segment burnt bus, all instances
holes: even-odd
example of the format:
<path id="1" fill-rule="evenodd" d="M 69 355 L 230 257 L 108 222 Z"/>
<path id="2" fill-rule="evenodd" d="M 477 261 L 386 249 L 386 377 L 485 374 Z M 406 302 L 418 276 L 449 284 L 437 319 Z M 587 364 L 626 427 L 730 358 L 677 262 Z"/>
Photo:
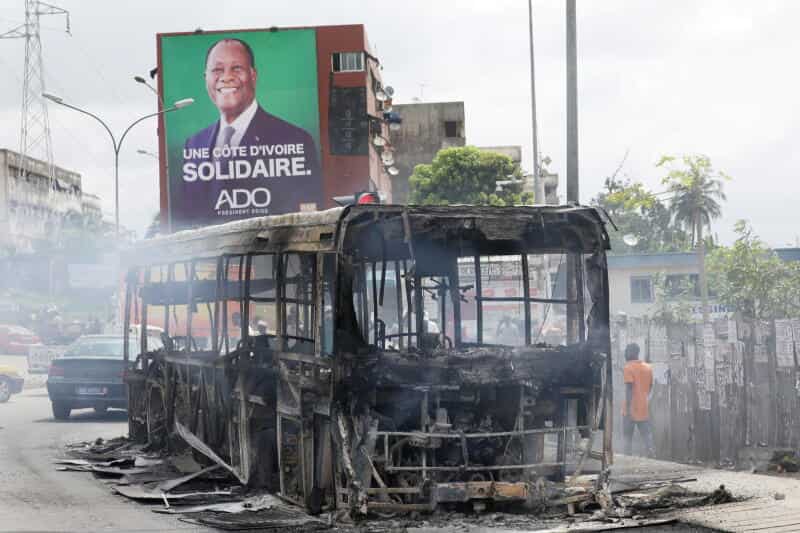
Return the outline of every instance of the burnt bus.
<path id="1" fill-rule="evenodd" d="M 611 378 L 606 250 L 610 247 L 604 224 L 595 208 L 576 206 L 481 207 L 471 206 L 420 207 L 364 204 L 316 212 L 256 218 L 159 237 L 139 244 L 128 256 L 125 357 L 140 353 L 127 376 L 130 437 L 173 452 L 190 447 L 228 469 L 246 486 L 268 488 L 314 512 L 335 509 L 356 516 L 371 512 L 424 511 L 451 504 L 491 505 L 536 503 L 545 479 L 557 482 L 587 468 L 603 468 L 611 462 Z M 148 346 L 148 330 L 162 331 L 159 346 Z"/>

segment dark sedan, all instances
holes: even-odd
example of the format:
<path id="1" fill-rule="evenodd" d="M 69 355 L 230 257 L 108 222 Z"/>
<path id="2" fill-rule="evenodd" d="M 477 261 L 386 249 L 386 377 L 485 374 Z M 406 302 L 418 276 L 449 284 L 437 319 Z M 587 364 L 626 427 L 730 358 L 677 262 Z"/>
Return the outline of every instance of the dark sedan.
<path id="1" fill-rule="evenodd" d="M 72 344 L 62 356 L 52 361 L 48 374 L 47 387 L 55 419 L 68 419 L 72 409 L 93 408 L 99 413 L 103 413 L 109 408 L 127 408 L 127 397 L 124 381 L 125 365 L 123 355 L 123 336 L 90 335 L 81 337 Z"/>

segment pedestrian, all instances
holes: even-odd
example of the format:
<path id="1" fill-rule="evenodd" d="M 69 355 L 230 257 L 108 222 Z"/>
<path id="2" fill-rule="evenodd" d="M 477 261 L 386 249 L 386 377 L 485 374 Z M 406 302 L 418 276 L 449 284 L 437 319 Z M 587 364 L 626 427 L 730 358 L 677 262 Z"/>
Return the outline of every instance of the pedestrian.
<path id="1" fill-rule="evenodd" d="M 625 454 L 631 455 L 634 429 L 637 429 L 646 449 L 646 454 L 651 457 L 654 455 L 654 448 L 652 432 L 649 416 L 649 396 L 652 390 L 653 382 L 653 373 L 651 365 L 639 359 L 640 349 L 639 345 L 635 343 L 629 343 L 625 349 L 626 362 L 623 373 L 626 393 L 623 408 L 623 425 L 625 441 Z"/>

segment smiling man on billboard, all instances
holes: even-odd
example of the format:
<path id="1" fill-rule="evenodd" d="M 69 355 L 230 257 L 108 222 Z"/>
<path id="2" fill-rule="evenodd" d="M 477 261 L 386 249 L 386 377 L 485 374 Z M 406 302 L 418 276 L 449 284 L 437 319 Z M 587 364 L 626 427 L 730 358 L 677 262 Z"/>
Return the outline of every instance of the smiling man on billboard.
<path id="1" fill-rule="evenodd" d="M 240 218 L 298 210 L 299 203 L 315 203 L 319 194 L 318 185 L 320 172 L 316 146 L 313 137 L 305 130 L 265 111 L 257 97 L 257 84 L 259 79 L 254 52 L 250 45 L 238 38 L 222 38 L 213 43 L 206 51 L 204 76 L 207 93 L 219 113 L 218 120 L 187 138 L 183 147 L 180 188 L 177 208 L 184 216 L 197 222 L 214 223 Z"/>

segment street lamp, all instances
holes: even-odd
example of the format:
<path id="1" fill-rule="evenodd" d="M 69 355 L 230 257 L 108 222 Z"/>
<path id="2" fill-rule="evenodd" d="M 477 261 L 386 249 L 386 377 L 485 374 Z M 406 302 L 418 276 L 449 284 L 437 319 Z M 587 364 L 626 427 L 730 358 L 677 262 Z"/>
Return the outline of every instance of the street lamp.
<path id="1" fill-rule="evenodd" d="M 175 102 L 172 107 L 142 116 L 130 124 L 123 132 L 118 141 L 106 123 L 97 116 L 90 112 L 67 103 L 61 97 L 46 93 L 42 93 L 43 97 L 53 102 L 92 117 L 102 125 L 111 137 L 113 147 L 115 156 L 115 224 L 117 237 L 119 237 L 119 155 L 123 141 L 131 129 L 137 124 L 146 119 L 177 110 L 190 105 L 194 103 L 194 99 L 190 98 L 182 99 Z"/>
<path id="2" fill-rule="evenodd" d="M 158 155 L 152 152 L 142 149 L 137 149 L 136 152 L 141 155 L 145 155 L 153 158 L 157 160 L 159 159 Z"/>
<path id="3" fill-rule="evenodd" d="M 163 102 L 158 92 L 146 79 L 141 76 L 138 76 L 138 75 L 133 78 L 136 82 L 144 85 L 148 88 L 158 97 L 161 102 L 163 107 Z"/>

